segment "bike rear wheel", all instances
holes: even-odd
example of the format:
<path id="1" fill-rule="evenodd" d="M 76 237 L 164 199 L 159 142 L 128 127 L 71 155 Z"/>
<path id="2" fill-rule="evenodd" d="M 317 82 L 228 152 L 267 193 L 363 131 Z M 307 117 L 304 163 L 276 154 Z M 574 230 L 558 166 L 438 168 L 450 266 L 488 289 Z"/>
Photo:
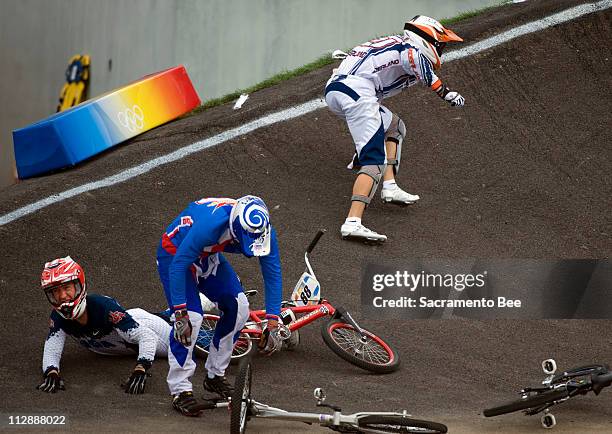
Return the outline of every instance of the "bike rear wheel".
<path id="1" fill-rule="evenodd" d="M 333 319 L 322 325 L 321 332 L 324 341 L 332 351 L 340 357 L 352 364 L 366 370 L 377 373 L 382 374 L 393 372 L 399 368 L 400 364 L 399 354 L 388 344 L 381 338 L 363 328 L 364 337 L 351 325 L 339 319 Z"/>
<path id="2" fill-rule="evenodd" d="M 486 417 L 490 417 L 499 415 L 542 406 L 548 404 L 552 404 L 556 401 L 564 398 L 568 396 L 568 391 L 564 388 L 559 388 L 546 391 L 533 395 L 528 396 L 525 398 L 507 403 L 502 405 L 484 410 L 482 414 Z"/>
<path id="3" fill-rule="evenodd" d="M 361 432 L 409 433 L 430 434 L 438 434 L 447 433 L 447 427 L 443 424 L 429 421 L 414 419 L 398 415 L 370 415 L 359 419 L 358 424 Z"/>
<path id="4" fill-rule="evenodd" d="M 245 357 L 240 362 L 238 375 L 236 377 L 234 385 L 234 390 L 231 397 L 230 408 L 230 434 L 245 434 L 247 424 L 250 417 L 252 370 L 250 357 Z"/>
<path id="5" fill-rule="evenodd" d="M 215 331 L 217 323 L 220 318 L 218 315 L 210 314 L 204 314 L 202 322 L 194 348 L 194 352 L 196 356 L 202 359 L 207 359 L 209 352 L 209 346 L 212 341 Z M 256 349 L 251 338 L 247 333 L 241 332 L 234 346 L 231 357 L 231 363 L 235 363 L 239 360 L 253 353 Z"/>

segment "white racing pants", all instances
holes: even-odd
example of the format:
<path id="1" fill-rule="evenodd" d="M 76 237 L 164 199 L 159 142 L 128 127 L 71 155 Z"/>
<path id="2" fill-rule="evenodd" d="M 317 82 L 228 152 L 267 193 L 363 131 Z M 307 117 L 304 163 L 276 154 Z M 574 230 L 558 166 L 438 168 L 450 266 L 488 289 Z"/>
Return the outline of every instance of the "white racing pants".
<path id="1" fill-rule="evenodd" d="M 361 77 L 337 75 L 331 78 L 326 85 L 325 96 L 326 103 L 331 111 L 338 116 L 346 120 L 355 145 L 356 151 L 353 161 L 349 166 L 380 165 L 386 164 L 385 134 L 391 123 L 393 115 L 391 111 L 379 103 L 374 85 L 370 80 Z"/>
<path id="2" fill-rule="evenodd" d="M 246 322 L 249 314 L 249 304 L 245 295 L 241 292 L 237 296 L 227 295 L 216 302 L 221 312 L 221 317 L 216 326 L 214 335 L 209 347 L 209 354 L 205 366 L 209 373 L 219 376 L 223 376 L 230 362 L 231 356 L 235 342 Z M 186 347 L 175 340 L 172 328 L 170 332 L 170 349 L 168 353 L 169 369 L 167 380 L 171 395 L 175 395 L 185 391 L 193 391 L 191 379 L 196 369 L 196 364 L 193 358 L 193 349 L 195 345 L 203 318 L 200 313 L 189 310 L 188 314 L 192 325 L 192 341 L 190 346 Z"/>
<path id="3" fill-rule="evenodd" d="M 174 332 L 172 327 L 170 330 L 170 350 L 168 353 L 169 371 L 168 372 L 167 381 L 170 392 L 173 396 L 185 391 L 192 391 L 192 384 L 190 379 L 195 374 L 196 364 L 193 358 L 193 351 L 202 321 L 202 314 L 194 311 L 188 310 L 189 318 L 192 326 L 191 343 L 190 347 L 185 347 L 174 338 Z"/>
<path id="4" fill-rule="evenodd" d="M 226 369 L 230 362 L 234 344 L 245 324 L 249 315 L 249 303 L 244 293 L 241 293 L 232 300 L 228 300 L 224 307 L 221 302 L 218 302 L 219 308 L 223 313 L 216 327 L 214 336 L 209 347 L 209 355 L 206 362 L 205 367 L 208 373 L 223 377 Z"/>

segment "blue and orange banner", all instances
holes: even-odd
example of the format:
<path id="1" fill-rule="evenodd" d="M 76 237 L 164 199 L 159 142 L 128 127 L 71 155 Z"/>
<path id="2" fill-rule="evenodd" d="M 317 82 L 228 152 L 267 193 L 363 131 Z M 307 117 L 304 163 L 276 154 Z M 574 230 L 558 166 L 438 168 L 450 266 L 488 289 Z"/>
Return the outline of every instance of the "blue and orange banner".
<path id="1" fill-rule="evenodd" d="M 26 127 L 13 131 L 13 137 L 18 174 L 21 179 L 42 174 L 57 169 L 74 165 L 126 140 L 185 114 L 201 104 L 200 100 L 183 66 L 180 66 L 146 76 L 139 80 L 59 113 Z"/>

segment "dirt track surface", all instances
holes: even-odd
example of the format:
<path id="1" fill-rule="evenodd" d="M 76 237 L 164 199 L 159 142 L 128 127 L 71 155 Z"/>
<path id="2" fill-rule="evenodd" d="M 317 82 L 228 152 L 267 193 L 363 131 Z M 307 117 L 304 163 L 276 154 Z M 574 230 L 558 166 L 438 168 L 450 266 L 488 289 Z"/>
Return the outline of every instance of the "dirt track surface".
<path id="1" fill-rule="evenodd" d="M 147 395 L 128 398 L 117 386 L 133 365 L 133 359 L 99 357 L 68 343 L 61 363 L 68 390 L 52 396 L 36 391 L 49 309 L 37 279 L 45 260 L 70 254 L 85 267 L 91 291 L 115 296 L 127 307 L 164 308 L 164 297 L 156 276 L 154 252 L 162 230 L 188 202 L 204 196 L 238 197 L 251 192 L 265 197 L 280 238 L 286 297 L 303 269 L 303 250 L 319 227 L 329 228 L 312 259 L 326 297 L 353 312 L 367 327 L 389 339 L 401 353 L 404 368 L 388 377 L 367 374 L 337 358 L 322 342 L 317 325 L 303 330 L 301 348 L 256 361 L 255 392 L 258 400 L 295 410 L 314 411 L 313 387 L 326 387 L 330 401 L 341 403 L 345 411 L 406 409 L 417 417 L 445 422 L 451 432 L 539 432 L 539 420 L 515 414 L 486 420 L 480 414 L 484 407 L 512 399 L 516 390 L 540 380 L 539 361 L 553 356 L 562 368 L 595 361 L 612 363 L 612 321 L 382 321 L 360 316 L 360 270 L 365 260 L 412 257 L 609 258 L 612 247 L 611 202 L 612 149 L 610 145 L 612 69 L 610 57 L 612 13 L 608 9 L 443 66 L 441 78 L 467 98 L 463 111 L 447 107 L 426 89 L 411 89 L 385 103 L 405 120 L 409 129 L 398 183 L 423 197 L 411 208 L 387 208 L 376 202 L 366 211 L 365 224 L 390 236 L 386 245 L 375 247 L 341 241 L 337 231 L 345 216 L 354 175 L 344 168 L 354 151 L 346 126 L 324 108 L 294 120 L 263 128 L 116 186 L 87 193 L 46 208 L 0 228 L 5 247 L 0 283 L 5 327 L 0 339 L 6 351 L 1 357 L 2 419 L 9 414 L 67 414 L 69 430 L 140 431 L 228 431 L 227 413 L 219 409 L 195 420 L 182 417 L 172 411 L 165 383 L 166 361 L 156 362 Z M 72 170 L 31 180 L 0 190 L 0 213 L 9 212 L 32 201 L 111 174 L 270 113 L 320 96 L 332 66 L 252 95 L 241 111 L 232 111 L 231 104 L 187 117 L 154 130 Z M 533 1 L 507 6 L 453 26 L 456 32 L 471 42 L 583 2 L 571 1 Z M 612 391 L 605 390 L 597 399 L 592 395 L 561 405 L 556 411 L 559 433 L 612 432 Z M 257 262 L 230 258 L 248 288 L 262 286 Z M 294 431 L 302 426 L 257 420 L 252 423 L 253 432 Z M 202 393 L 203 366 L 199 366 L 194 383 L 197 396 Z"/>

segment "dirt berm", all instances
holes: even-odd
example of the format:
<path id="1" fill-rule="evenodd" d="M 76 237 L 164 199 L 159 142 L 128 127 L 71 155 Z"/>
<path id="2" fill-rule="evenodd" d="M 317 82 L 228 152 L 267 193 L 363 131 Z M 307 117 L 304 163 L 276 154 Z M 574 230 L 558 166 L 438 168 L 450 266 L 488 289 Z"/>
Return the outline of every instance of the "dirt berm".
<path id="1" fill-rule="evenodd" d="M 255 393 L 258 400 L 294 410 L 315 410 L 311 389 L 325 386 L 330 401 L 343 404 L 343 410 L 408 410 L 412 415 L 447 423 L 451 432 L 538 432 L 539 420 L 516 414 L 485 420 L 481 409 L 514 397 L 514 390 L 540 380 L 540 360 L 554 356 L 561 367 L 598 361 L 612 362 L 611 340 L 612 320 L 525 321 L 495 320 L 448 320 L 394 321 L 362 316 L 359 290 L 363 265 L 367 260 L 381 262 L 411 258 L 608 258 L 612 249 L 612 149 L 611 145 L 612 13 L 610 9 L 513 40 L 474 56 L 444 65 L 440 77 L 467 98 L 463 110 L 450 108 L 427 89 L 414 87 L 385 103 L 405 120 L 410 134 L 405 142 L 399 184 L 422 197 L 418 204 L 407 208 L 386 207 L 377 201 L 367 210 L 365 224 L 389 235 L 385 246 L 367 246 L 340 240 L 339 229 L 347 209 L 354 174 L 344 168 L 354 149 L 346 126 L 324 108 L 298 118 L 262 128 L 120 184 L 75 196 L 0 227 L 4 248 L 0 286 L 4 323 L 0 377 L 2 424 L 10 415 L 62 413 L 68 416 L 67 429 L 95 431 L 227 431 L 230 419 L 224 410 L 212 411 L 197 419 L 184 418 L 172 410 L 165 382 L 167 363 L 159 359 L 153 368 L 147 395 L 128 397 L 118 387 L 133 365 L 133 359 L 99 357 L 68 343 L 61 363 L 68 390 L 51 396 L 36 391 L 50 308 L 37 281 L 45 260 L 70 254 L 85 267 L 90 291 L 117 297 L 126 306 L 157 310 L 166 306 L 155 268 L 155 249 L 163 229 L 188 202 L 203 197 L 237 197 L 250 193 L 264 197 L 270 209 L 281 247 L 286 297 L 303 269 L 303 251 L 318 228 L 328 228 L 312 258 L 325 297 L 351 311 L 367 327 L 387 338 L 402 353 L 403 369 L 386 377 L 367 374 L 337 358 L 322 342 L 317 325 L 303 330 L 299 349 L 256 361 Z M 332 71 L 330 66 L 251 95 L 242 110 L 233 111 L 230 103 L 162 126 L 75 168 L 0 189 L 0 215 L 78 185 L 102 178 L 262 116 L 322 96 L 324 84 Z M 545 0 L 506 5 L 451 27 L 469 43 L 584 2 Z M 558 433 L 612 432 L 612 391 L 606 390 L 598 397 L 582 397 L 557 408 Z M 247 287 L 262 286 L 257 261 L 230 257 Z M 253 432 L 291 431 L 316 428 L 258 420 L 252 423 Z M 194 380 L 196 395 L 202 394 L 203 365 Z"/>

